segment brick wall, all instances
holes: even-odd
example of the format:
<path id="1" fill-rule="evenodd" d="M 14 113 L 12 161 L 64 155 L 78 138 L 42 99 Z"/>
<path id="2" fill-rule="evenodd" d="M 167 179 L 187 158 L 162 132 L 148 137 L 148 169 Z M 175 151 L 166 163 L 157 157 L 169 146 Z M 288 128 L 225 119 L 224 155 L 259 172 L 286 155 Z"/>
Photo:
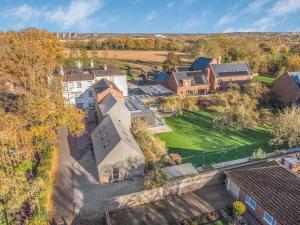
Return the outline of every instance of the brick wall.
<path id="1" fill-rule="evenodd" d="M 265 222 L 263 218 L 265 210 L 257 203 L 255 209 L 253 209 L 246 204 L 248 203 L 245 203 L 247 208 L 248 212 L 252 215 L 263 225 L 269 225 L 269 224 Z M 245 202 L 245 200 L 247 195 L 241 188 L 240 190 L 238 199 L 241 201 Z M 282 225 L 277 221 L 276 225 Z"/>

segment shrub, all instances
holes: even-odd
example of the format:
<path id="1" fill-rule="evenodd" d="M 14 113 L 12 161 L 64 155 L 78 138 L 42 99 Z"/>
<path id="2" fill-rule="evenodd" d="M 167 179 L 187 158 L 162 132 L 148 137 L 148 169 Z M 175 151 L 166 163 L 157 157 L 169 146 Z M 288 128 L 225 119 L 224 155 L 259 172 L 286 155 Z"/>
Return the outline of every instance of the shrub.
<path id="1" fill-rule="evenodd" d="M 266 154 L 262 148 L 258 148 L 257 150 L 253 152 L 252 157 L 255 159 L 262 159 L 266 158 Z"/>
<path id="2" fill-rule="evenodd" d="M 145 177 L 144 184 L 146 188 L 147 189 L 151 189 L 158 188 L 164 186 L 167 182 L 167 178 L 165 174 L 158 168 L 155 168 L 147 173 Z"/>
<path id="3" fill-rule="evenodd" d="M 244 203 L 240 201 L 234 201 L 233 204 L 233 215 L 236 217 L 240 217 L 244 215 L 246 211 L 246 207 Z"/>

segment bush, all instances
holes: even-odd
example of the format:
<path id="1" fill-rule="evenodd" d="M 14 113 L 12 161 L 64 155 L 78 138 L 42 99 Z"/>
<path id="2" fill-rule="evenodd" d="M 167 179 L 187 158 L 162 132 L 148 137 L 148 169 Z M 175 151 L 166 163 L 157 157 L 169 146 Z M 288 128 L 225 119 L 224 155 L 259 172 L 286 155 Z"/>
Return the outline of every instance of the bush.
<path id="1" fill-rule="evenodd" d="M 262 159 L 266 158 L 266 154 L 262 148 L 258 148 L 257 150 L 253 152 L 252 157 L 255 159 Z"/>
<path id="2" fill-rule="evenodd" d="M 147 173 L 145 177 L 144 184 L 146 188 L 147 189 L 151 189 L 158 188 L 164 186 L 167 182 L 167 178 L 165 174 L 158 168 L 155 168 Z"/>
<path id="3" fill-rule="evenodd" d="M 233 215 L 236 217 L 240 217 L 244 215 L 246 211 L 246 207 L 244 203 L 240 201 L 234 201 L 233 204 Z"/>

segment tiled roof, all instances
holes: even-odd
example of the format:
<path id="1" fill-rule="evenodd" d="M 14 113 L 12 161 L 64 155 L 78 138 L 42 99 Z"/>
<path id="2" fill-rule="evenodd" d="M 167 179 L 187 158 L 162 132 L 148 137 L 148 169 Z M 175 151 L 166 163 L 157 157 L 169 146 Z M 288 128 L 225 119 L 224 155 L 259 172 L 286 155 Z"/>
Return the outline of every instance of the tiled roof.
<path id="1" fill-rule="evenodd" d="M 169 77 L 170 75 L 168 73 L 164 72 L 160 72 L 155 79 L 155 83 L 157 84 L 161 84 L 165 83 L 165 82 Z"/>
<path id="2" fill-rule="evenodd" d="M 126 76 L 126 74 L 120 70 L 116 68 L 110 68 L 106 70 L 100 69 L 92 69 L 91 71 L 96 77 L 107 76 L 115 76 L 117 75 L 122 76 Z"/>
<path id="3" fill-rule="evenodd" d="M 178 85 L 181 86 L 182 86 L 182 80 L 192 79 L 192 86 L 201 85 L 207 85 L 208 83 L 207 79 L 206 78 L 204 73 L 200 71 L 187 71 L 183 72 L 174 72 L 174 75 Z"/>
<path id="4" fill-rule="evenodd" d="M 108 79 L 102 79 L 100 80 L 94 84 L 94 89 L 96 93 L 100 93 L 107 89 L 111 87 L 117 90 L 119 90 L 116 85 L 112 82 L 107 80 Z"/>
<path id="5" fill-rule="evenodd" d="M 211 67 L 216 77 L 233 76 L 252 76 L 252 72 L 248 64 L 244 63 L 222 63 L 220 64 L 210 64 Z"/>
<path id="6" fill-rule="evenodd" d="M 194 61 L 190 67 L 190 69 L 191 71 L 202 70 L 202 71 L 206 69 L 209 65 L 213 59 L 211 58 L 204 57 L 200 57 Z"/>
<path id="7" fill-rule="evenodd" d="M 73 72 L 75 73 L 65 74 L 67 75 L 63 76 L 63 81 L 69 81 L 67 82 L 76 81 L 85 81 L 94 80 L 94 78 L 93 74 L 89 73 L 77 73 Z"/>
<path id="8" fill-rule="evenodd" d="M 293 225 L 300 224 L 300 178 L 277 163 L 267 163 L 257 168 L 241 168 L 225 172 L 226 175 L 231 179 L 244 191 L 250 196 L 263 208 L 268 212 L 282 225 Z"/>

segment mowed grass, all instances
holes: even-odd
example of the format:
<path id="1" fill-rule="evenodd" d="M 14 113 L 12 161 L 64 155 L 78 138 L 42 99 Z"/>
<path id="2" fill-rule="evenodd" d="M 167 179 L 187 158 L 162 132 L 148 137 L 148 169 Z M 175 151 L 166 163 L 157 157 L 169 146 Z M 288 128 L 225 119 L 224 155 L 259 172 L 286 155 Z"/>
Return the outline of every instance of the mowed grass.
<path id="1" fill-rule="evenodd" d="M 257 81 L 259 81 L 263 83 L 270 84 L 275 80 L 275 78 L 261 75 L 257 75 L 259 76 L 255 76 L 254 79 Z"/>
<path id="2" fill-rule="evenodd" d="M 166 124 L 174 131 L 170 132 L 157 134 L 161 139 L 165 141 L 170 153 L 179 153 L 183 158 L 183 162 L 191 162 L 196 166 L 233 160 L 250 156 L 254 151 L 260 147 L 262 148 L 267 152 L 273 151 L 268 142 L 271 138 L 270 128 L 266 126 L 259 126 L 255 129 L 240 129 L 228 128 L 222 132 L 212 128 L 212 120 L 216 112 L 211 110 L 206 109 L 195 112 L 184 111 L 183 115 L 166 119 Z"/>

